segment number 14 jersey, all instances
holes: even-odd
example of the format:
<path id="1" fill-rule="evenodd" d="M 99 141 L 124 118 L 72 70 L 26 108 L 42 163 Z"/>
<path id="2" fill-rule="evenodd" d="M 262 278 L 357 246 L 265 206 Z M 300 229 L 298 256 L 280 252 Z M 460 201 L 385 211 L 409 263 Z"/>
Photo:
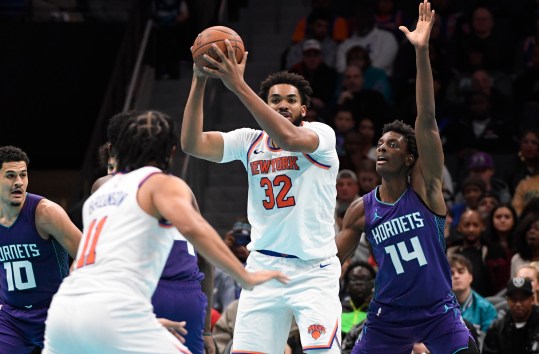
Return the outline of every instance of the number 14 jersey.
<path id="1" fill-rule="evenodd" d="M 331 127 L 321 123 L 304 123 L 303 127 L 314 131 L 319 137 L 319 147 L 312 153 L 290 152 L 272 146 L 270 137 L 263 131 L 245 128 L 223 133 L 224 143 L 224 152 L 222 162 L 240 160 L 247 170 L 249 190 L 247 215 L 252 226 L 251 237 L 252 242 L 248 246 L 249 250 L 267 250 L 296 256 L 304 260 L 326 258 L 336 255 L 334 223 L 334 213 L 336 201 L 336 177 L 340 166 L 335 148 L 335 134 Z"/>
<path id="2" fill-rule="evenodd" d="M 443 300 L 451 291 L 451 274 L 445 251 L 444 229 L 445 217 L 434 214 L 425 204 L 413 189 L 409 186 L 400 198 L 393 204 L 385 203 L 379 200 L 378 195 L 379 186 L 363 197 L 365 212 L 365 232 L 374 254 L 379 270 L 376 278 L 374 300 L 381 304 L 392 305 L 397 304 L 404 307 L 433 305 Z"/>

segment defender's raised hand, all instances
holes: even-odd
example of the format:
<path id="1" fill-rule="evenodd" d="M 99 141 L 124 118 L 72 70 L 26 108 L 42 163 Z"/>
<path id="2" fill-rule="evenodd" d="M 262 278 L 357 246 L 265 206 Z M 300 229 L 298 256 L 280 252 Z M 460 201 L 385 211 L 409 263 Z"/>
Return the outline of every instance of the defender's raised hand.
<path id="1" fill-rule="evenodd" d="M 431 5 L 429 1 L 425 0 L 419 5 L 418 23 L 415 30 L 411 32 L 404 26 L 400 26 L 399 28 L 406 36 L 409 41 L 417 48 L 428 47 L 431 30 L 433 26 L 435 18 L 435 11 L 431 9 Z"/>

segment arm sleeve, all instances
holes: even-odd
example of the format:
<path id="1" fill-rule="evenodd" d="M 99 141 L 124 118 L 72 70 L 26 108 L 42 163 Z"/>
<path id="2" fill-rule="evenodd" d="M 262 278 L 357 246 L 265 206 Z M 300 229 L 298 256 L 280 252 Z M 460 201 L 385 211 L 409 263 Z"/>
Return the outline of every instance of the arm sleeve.
<path id="1" fill-rule="evenodd" d="M 262 132 L 261 131 L 248 128 L 240 128 L 226 133 L 222 133 L 224 143 L 223 148 L 223 157 L 220 163 L 224 163 L 236 160 L 241 160 L 245 166 L 247 159 L 247 154 L 251 145 Z"/>
<path id="2" fill-rule="evenodd" d="M 302 126 L 313 131 L 318 135 L 319 139 L 319 144 L 317 148 L 311 155 L 318 158 L 322 160 L 328 160 L 332 154 L 336 154 L 336 135 L 334 130 L 329 126 L 323 123 L 315 122 L 311 122 L 313 123 L 305 124 Z"/>

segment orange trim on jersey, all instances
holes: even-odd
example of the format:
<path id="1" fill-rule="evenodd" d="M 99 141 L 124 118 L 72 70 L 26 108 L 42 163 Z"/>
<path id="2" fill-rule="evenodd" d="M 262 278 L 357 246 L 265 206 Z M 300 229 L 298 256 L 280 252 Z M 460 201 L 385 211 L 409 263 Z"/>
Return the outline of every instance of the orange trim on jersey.
<path id="1" fill-rule="evenodd" d="M 168 220 L 160 220 L 158 224 L 158 226 L 166 229 L 169 229 L 174 227 L 173 223 L 172 225 Z"/>
<path id="2" fill-rule="evenodd" d="M 266 141 L 266 145 L 269 150 L 273 152 L 276 152 L 281 151 L 283 150 L 279 147 L 276 148 L 271 146 L 271 139 L 269 135 L 268 136 L 268 137 Z"/>
<path id="3" fill-rule="evenodd" d="M 338 328 L 338 319 L 337 319 L 334 330 L 333 331 L 329 341 L 327 344 L 316 345 L 312 346 L 304 346 L 303 349 L 304 351 L 308 350 L 319 349 L 327 349 L 331 348 L 332 344 L 335 339 Z"/>
<path id="4" fill-rule="evenodd" d="M 308 154 L 307 153 L 303 153 L 303 154 L 307 159 L 310 162 L 316 166 L 323 169 L 327 170 L 331 168 L 331 165 L 328 165 L 322 164 L 318 162 Z"/>
<path id="5" fill-rule="evenodd" d="M 262 138 L 264 134 L 263 130 L 260 134 L 251 145 L 249 149 L 248 148 L 247 157 L 247 161 L 249 161 L 249 157 L 250 157 L 257 144 L 259 143 Z"/>

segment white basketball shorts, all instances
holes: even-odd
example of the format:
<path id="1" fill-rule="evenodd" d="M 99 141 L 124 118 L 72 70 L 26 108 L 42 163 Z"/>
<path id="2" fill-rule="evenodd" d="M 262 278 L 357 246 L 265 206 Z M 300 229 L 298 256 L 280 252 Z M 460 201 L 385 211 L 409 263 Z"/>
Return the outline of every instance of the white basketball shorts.
<path id="1" fill-rule="evenodd" d="M 265 270 L 279 270 L 291 278 L 287 285 L 273 280 L 257 286 L 251 291 L 245 290 L 241 292 L 233 339 L 233 352 L 250 353 L 283 353 L 291 327 L 292 315 L 296 318 L 304 351 L 316 349 L 316 353 L 340 353 L 341 331 L 341 315 L 342 309 L 339 297 L 339 278 L 341 271 L 341 266 L 337 257 L 305 261 L 297 258 L 288 258 L 269 256 L 255 251 L 250 253 L 246 267 L 248 271 Z"/>

